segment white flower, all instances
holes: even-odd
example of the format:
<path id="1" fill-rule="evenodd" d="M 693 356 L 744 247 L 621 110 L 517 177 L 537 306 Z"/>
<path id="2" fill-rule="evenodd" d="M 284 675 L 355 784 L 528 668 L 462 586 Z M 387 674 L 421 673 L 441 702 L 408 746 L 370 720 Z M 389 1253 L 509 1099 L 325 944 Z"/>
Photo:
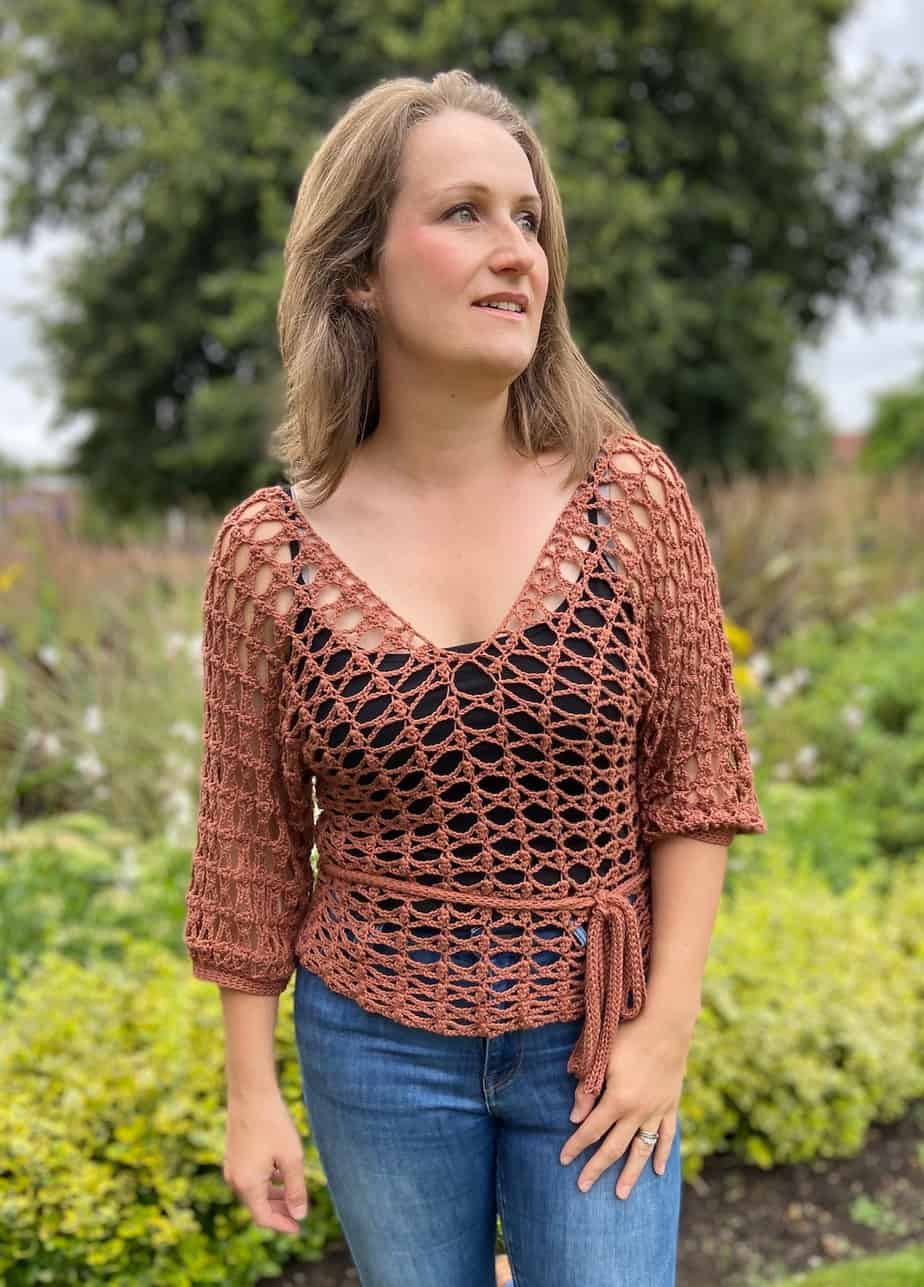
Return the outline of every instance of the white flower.
<path id="1" fill-rule="evenodd" d="M 790 676 L 782 676 L 766 690 L 767 702 L 774 707 L 779 707 L 787 701 L 794 691 L 794 687 Z"/>
<path id="2" fill-rule="evenodd" d="M 758 766 L 761 762 L 762 757 L 759 748 L 749 748 L 749 756 L 752 767 Z"/>
<path id="3" fill-rule="evenodd" d="M 86 710 L 83 723 L 84 730 L 89 733 L 93 734 L 100 733 L 102 726 L 102 718 L 101 711 L 98 705 L 91 705 Z"/>
<path id="4" fill-rule="evenodd" d="M 168 844 L 179 846 L 186 843 L 195 821 L 195 813 L 192 795 L 189 791 L 179 787 L 174 787 L 165 795 L 165 807 L 168 812 L 168 818 L 165 828 L 165 834 Z"/>
<path id="5" fill-rule="evenodd" d="M 760 651 L 753 654 L 748 663 L 751 671 L 758 682 L 763 683 L 772 668 L 768 655 L 764 651 Z"/>
<path id="6" fill-rule="evenodd" d="M 41 751 L 48 756 L 55 756 L 61 753 L 62 747 L 61 738 L 55 733 L 51 732 L 43 735 L 40 734 L 38 740 Z"/>
<path id="7" fill-rule="evenodd" d="M 165 789 L 168 792 L 178 785 L 189 779 L 193 767 L 189 755 L 170 750 L 166 750 L 163 759 L 164 769 L 169 776 L 166 780 Z"/>
<path id="8" fill-rule="evenodd" d="M 859 706 L 847 704 L 842 708 L 841 715 L 848 728 L 855 730 L 861 727 L 864 721 L 864 712 Z"/>
<path id="9" fill-rule="evenodd" d="M 79 755 L 75 762 L 78 769 L 86 779 L 101 779 L 105 774 L 105 768 L 95 752 L 91 751 Z"/>
<path id="10" fill-rule="evenodd" d="M 55 668 L 59 660 L 59 651 L 53 644 L 46 644 L 39 647 L 37 654 L 42 663 L 51 669 Z"/>
<path id="11" fill-rule="evenodd" d="M 130 888 L 135 884 L 140 870 L 137 858 L 137 848 L 131 844 L 122 848 L 118 879 L 118 884 L 123 888 Z"/>
<path id="12" fill-rule="evenodd" d="M 194 744 L 198 741 L 199 734 L 194 726 L 187 721 L 177 721 L 170 726 L 169 732 L 172 736 Z"/>
<path id="13" fill-rule="evenodd" d="M 811 673 L 806 668 L 800 667 L 786 675 L 782 676 L 767 690 L 766 695 L 768 703 L 773 706 L 778 706 L 786 701 L 808 682 Z"/>
<path id="14" fill-rule="evenodd" d="M 817 747 L 813 745 L 805 745 L 799 749 L 795 757 L 794 763 L 799 772 L 805 776 L 813 776 L 817 765 Z"/>
<path id="15" fill-rule="evenodd" d="M 202 642 L 202 634 L 187 635 L 177 632 L 170 632 L 165 636 L 164 641 L 165 654 L 170 659 L 180 654 L 185 653 L 193 663 L 201 662 Z"/>

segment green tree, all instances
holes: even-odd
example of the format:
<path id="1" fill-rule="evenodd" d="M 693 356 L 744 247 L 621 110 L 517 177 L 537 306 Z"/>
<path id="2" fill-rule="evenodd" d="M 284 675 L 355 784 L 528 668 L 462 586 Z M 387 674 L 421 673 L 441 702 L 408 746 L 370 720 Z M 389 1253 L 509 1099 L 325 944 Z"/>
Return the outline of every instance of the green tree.
<path id="1" fill-rule="evenodd" d="M 242 8 L 226 0 L 8 0 L 0 50 L 16 96 L 13 172 L 4 233 L 26 240 L 39 222 L 63 224 L 84 232 L 82 248 L 59 270 L 57 311 L 39 324 L 61 388 L 60 423 L 81 412 L 93 427 L 75 454 L 74 468 L 100 500 L 123 512 L 195 496 L 221 507 L 280 472 L 264 448 L 278 409 L 279 375 L 273 312 L 282 277 L 281 248 L 300 176 L 320 137 L 351 98 L 381 78 L 461 66 L 499 85 L 525 109 L 545 140 L 563 192 L 571 252 L 568 305 L 576 338 L 593 365 L 623 399 L 644 434 L 665 444 L 683 466 L 733 471 L 810 467 L 823 454 L 825 431 L 817 401 L 795 376 L 795 343 L 820 329 L 842 299 L 863 305 L 895 267 L 891 231 L 920 186 L 922 121 L 899 122 L 904 100 L 897 91 L 875 139 L 866 124 L 871 99 L 848 103 L 833 74 L 832 34 L 853 6 L 846 0 L 586 0 L 575 16 L 551 0 L 337 1 L 264 0 Z"/>
<path id="2" fill-rule="evenodd" d="M 886 473 L 909 466 L 924 468 L 924 373 L 920 373 L 908 387 L 891 390 L 876 397 L 872 423 L 863 443 L 860 459 L 861 465 L 873 472 Z"/>

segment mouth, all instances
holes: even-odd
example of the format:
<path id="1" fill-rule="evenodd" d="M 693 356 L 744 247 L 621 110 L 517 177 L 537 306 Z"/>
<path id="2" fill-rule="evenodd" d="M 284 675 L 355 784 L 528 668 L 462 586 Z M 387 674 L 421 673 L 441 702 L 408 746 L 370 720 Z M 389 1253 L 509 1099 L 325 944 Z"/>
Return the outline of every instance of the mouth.
<path id="1" fill-rule="evenodd" d="M 505 319 L 517 321 L 524 321 L 526 317 L 525 311 L 519 311 L 511 309 L 494 307 L 487 305 L 477 303 L 472 305 L 473 308 L 484 313 Z"/>

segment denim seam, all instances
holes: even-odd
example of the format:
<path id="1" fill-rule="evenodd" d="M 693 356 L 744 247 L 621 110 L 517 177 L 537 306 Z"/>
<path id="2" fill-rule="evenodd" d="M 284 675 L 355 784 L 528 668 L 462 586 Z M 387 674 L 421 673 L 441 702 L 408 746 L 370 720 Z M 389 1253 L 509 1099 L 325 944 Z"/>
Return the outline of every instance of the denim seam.
<path id="1" fill-rule="evenodd" d="M 510 1275 L 515 1287 L 520 1287 L 518 1275 L 515 1266 L 514 1248 L 508 1230 L 508 1222 L 506 1216 L 506 1206 L 504 1196 L 504 1177 L 501 1151 L 498 1149 L 497 1160 L 497 1192 L 496 1196 L 503 1234 L 505 1248 L 510 1264 Z"/>
<path id="2" fill-rule="evenodd" d="M 496 1093 L 506 1087 L 513 1079 L 521 1067 L 523 1049 L 521 1040 L 517 1053 L 517 1057 L 515 1063 L 502 1080 L 494 1083 L 491 1089 L 492 1093 Z M 487 1088 L 485 1084 L 484 1089 L 486 1095 L 487 1093 Z"/>

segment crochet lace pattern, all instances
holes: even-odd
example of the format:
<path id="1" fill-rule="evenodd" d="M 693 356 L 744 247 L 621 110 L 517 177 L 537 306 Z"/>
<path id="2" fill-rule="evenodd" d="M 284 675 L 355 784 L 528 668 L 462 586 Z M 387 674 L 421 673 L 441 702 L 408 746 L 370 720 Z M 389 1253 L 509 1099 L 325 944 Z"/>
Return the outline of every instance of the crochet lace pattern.
<path id="1" fill-rule="evenodd" d="M 203 602 L 203 748 L 197 830 L 183 934 L 195 977 L 255 994 L 276 995 L 285 988 L 298 962 L 366 1009 L 406 1024 L 449 1035 L 489 1036 L 555 1021 L 585 1018 L 567 1067 L 592 1095 L 601 1091 L 616 1025 L 644 1008 L 651 945 L 650 846 L 660 838 L 683 835 L 726 847 L 735 834 L 764 832 L 723 621 L 718 582 L 701 520 L 676 468 L 662 448 L 634 432 L 609 435 L 554 524 L 516 600 L 494 634 L 476 643 L 437 647 L 385 603 L 312 528 L 286 486 L 263 486 L 233 508 L 222 521 L 209 558 Z"/>

